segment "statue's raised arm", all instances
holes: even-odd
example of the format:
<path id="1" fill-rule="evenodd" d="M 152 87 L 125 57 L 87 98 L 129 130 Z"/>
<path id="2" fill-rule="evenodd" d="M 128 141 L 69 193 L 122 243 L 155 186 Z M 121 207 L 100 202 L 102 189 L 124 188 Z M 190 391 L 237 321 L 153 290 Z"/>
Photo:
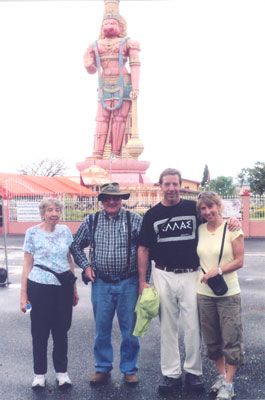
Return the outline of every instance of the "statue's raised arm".
<path id="1" fill-rule="evenodd" d="M 83 61 L 84 59 L 84 65 L 88 73 L 93 74 L 97 72 L 97 69 L 95 59 L 95 54 L 93 49 L 93 45 L 90 45 L 84 55 Z"/>

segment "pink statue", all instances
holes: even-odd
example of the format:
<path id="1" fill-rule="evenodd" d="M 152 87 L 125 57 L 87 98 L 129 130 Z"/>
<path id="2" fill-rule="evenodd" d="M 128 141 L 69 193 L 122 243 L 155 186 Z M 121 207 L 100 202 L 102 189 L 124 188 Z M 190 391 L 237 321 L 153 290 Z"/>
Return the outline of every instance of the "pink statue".
<path id="1" fill-rule="evenodd" d="M 108 134 L 110 135 L 111 153 L 115 156 L 120 156 L 123 143 L 127 117 L 130 110 L 132 99 L 136 99 L 139 93 L 139 79 L 140 73 L 139 50 L 140 52 L 139 43 L 126 37 L 126 21 L 119 14 L 119 0 L 105 0 L 105 8 L 101 32 L 99 39 L 89 46 L 84 56 L 84 65 L 88 73 L 93 74 L 98 72 L 99 88 L 99 100 L 96 121 L 96 127 L 93 152 L 93 157 L 102 159 Z M 125 65 L 129 57 L 130 74 Z"/>

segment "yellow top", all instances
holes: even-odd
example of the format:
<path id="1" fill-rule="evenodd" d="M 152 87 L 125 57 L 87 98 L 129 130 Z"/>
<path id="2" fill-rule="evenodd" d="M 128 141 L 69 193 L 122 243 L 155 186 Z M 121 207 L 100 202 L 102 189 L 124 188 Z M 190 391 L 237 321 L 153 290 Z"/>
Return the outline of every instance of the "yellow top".
<path id="1" fill-rule="evenodd" d="M 200 225 L 198 232 L 199 239 L 198 241 L 197 252 L 200 259 L 200 264 L 204 269 L 206 273 L 210 270 L 217 267 L 218 263 L 222 240 L 223 232 L 225 221 L 213 232 L 210 232 L 207 228 L 207 223 Z M 221 258 L 220 267 L 233 260 L 233 256 L 232 241 L 243 234 L 242 230 L 231 232 L 227 228 L 225 239 L 222 260 Z M 236 270 L 232 272 L 223 275 L 228 287 L 228 291 L 224 296 L 234 295 L 240 293 L 240 289 Z M 216 296 L 208 285 L 199 281 L 203 275 L 203 271 L 200 271 L 200 276 L 198 284 L 197 293 L 204 295 L 215 297 L 219 297 L 221 296 Z"/>

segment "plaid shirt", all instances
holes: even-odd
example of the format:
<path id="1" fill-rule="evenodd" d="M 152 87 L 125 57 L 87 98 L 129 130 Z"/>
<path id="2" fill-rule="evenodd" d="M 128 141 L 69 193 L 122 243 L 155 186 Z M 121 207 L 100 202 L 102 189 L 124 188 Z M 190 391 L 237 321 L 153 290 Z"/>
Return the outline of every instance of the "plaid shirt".
<path id="1" fill-rule="evenodd" d="M 80 226 L 78 230 L 74 236 L 74 240 L 71 246 L 71 252 L 77 265 L 83 269 L 89 266 L 98 271 L 107 275 L 119 275 L 126 272 L 137 272 L 137 252 L 138 238 L 142 223 L 142 217 L 136 213 L 130 212 L 131 230 L 131 249 L 129 270 L 127 266 L 128 240 L 128 232 L 126 212 L 122 207 L 117 216 L 112 218 L 108 217 L 104 210 L 99 212 L 99 216 L 94 238 L 95 248 L 90 253 L 89 261 L 84 251 L 85 248 L 91 245 L 92 235 L 89 228 L 89 217 L 87 216 Z M 94 214 L 93 215 L 94 222 Z"/>

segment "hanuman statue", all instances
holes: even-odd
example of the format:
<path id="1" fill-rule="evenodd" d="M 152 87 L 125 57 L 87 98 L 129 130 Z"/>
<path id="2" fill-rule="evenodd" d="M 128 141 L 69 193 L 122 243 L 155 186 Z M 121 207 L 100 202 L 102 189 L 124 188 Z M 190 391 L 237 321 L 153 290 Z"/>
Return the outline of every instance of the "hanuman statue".
<path id="1" fill-rule="evenodd" d="M 102 159 L 107 140 L 111 145 L 111 152 L 115 157 L 120 156 L 122 148 L 124 145 L 124 137 L 126 122 L 131 106 L 132 100 L 137 98 L 139 91 L 139 81 L 140 71 L 139 52 L 140 50 L 139 43 L 126 37 L 126 22 L 123 17 L 119 14 L 119 0 L 105 0 L 105 6 L 104 15 L 99 39 L 89 46 L 84 56 L 84 65 L 88 73 L 93 74 L 98 72 L 98 80 L 99 84 L 98 93 L 98 106 L 96 120 L 96 126 L 93 151 L 93 157 Z M 129 58 L 130 73 L 128 70 L 126 64 Z"/>

